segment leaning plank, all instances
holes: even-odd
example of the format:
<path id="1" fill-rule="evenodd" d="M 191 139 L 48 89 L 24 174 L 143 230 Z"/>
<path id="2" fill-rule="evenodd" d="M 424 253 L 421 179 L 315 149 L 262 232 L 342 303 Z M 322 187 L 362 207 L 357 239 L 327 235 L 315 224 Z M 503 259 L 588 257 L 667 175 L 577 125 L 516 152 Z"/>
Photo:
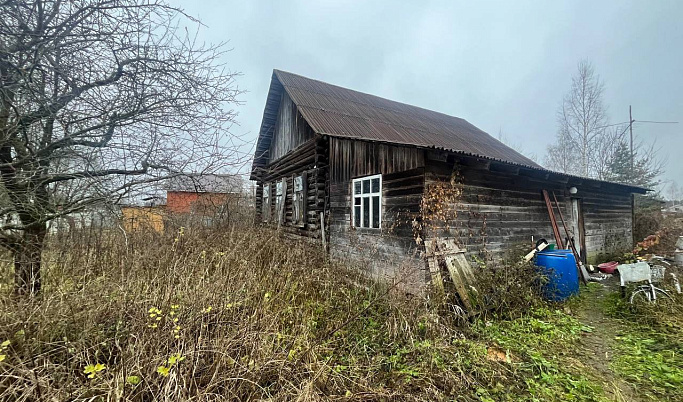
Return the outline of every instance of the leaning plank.
<path id="1" fill-rule="evenodd" d="M 327 246 L 325 229 L 324 216 L 324 212 L 320 211 L 320 222 L 321 234 L 323 251 L 326 253 L 327 251 Z"/>
<path id="2" fill-rule="evenodd" d="M 443 254 L 446 265 L 457 292 L 464 306 L 468 312 L 472 312 L 472 305 L 469 296 L 468 288 L 473 285 L 475 281 L 473 272 L 464 255 L 464 250 L 459 249 L 453 240 L 446 240 L 440 244 L 441 253 Z"/>
<path id="3" fill-rule="evenodd" d="M 474 284 L 474 274 L 464 255 L 464 251 L 459 248 L 453 239 L 440 239 L 437 241 L 433 242 L 427 250 L 432 250 L 437 269 L 441 260 L 445 264 L 454 285 L 456 291 L 464 306 L 468 311 L 472 311 L 472 305 L 469 298 L 468 288 Z M 428 252 L 427 257 L 431 256 Z"/>
<path id="4" fill-rule="evenodd" d="M 425 257 L 430 274 L 432 284 L 437 294 L 441 297 L 444 293 L 444 286 L 440 268 L 438 260 L 436 254 L 435 243 L 431 240 L 427 240 L 424 242 L 425 246 Z"/>

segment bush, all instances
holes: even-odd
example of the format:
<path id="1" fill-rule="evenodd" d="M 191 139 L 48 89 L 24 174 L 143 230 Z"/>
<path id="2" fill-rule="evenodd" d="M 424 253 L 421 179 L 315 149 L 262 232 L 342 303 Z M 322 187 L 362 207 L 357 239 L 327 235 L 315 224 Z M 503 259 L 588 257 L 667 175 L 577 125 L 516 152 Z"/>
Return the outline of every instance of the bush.
<path id="1" fill-rule="evenodd" d="M 502 260 L 485 265 L 481 263 L 476 271 L 477 282 L 476 297 L 478 308 L 485 314 L 493 314 L 501 318 L 507 318 L 518 317 L 532 308 L 540 306 L 544 303 L 539 296 L 540 286 L 545 279 L 541 277 L 531 262 L 527 263 L 522 260 L 522 256 L 526 255 L 530 248 L 526 245 L 518 245 L 510 248 Z"/>

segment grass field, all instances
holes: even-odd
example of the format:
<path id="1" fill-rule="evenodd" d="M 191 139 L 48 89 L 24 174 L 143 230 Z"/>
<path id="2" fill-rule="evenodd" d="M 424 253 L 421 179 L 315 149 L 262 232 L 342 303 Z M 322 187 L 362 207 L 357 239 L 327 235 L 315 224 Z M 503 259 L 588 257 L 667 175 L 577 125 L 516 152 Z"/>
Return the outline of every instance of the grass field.
<path id="1" fill-rule="evenodd" d="M 314 245 L 283 241 L 271 230 L 236 227 L 218 232 L 181 231 L 174 236 L 83 235 L 54 240 L 45 255 L 44 290 L 36 300 L 13 297 L 11 264 L 3 265 L 0 288 L 0 400 L 129 400 L 133 401 L 218 400 L 464 400 L 557 400 L 617 400 L 588 358 L 577 354 L 584 337 L 595 329 L 573 312 L 580 306 L 594 306 L 585 298 L 566 305 L 548 305 L 535 298 L 528 284 L 509 275 L 489 275 L 489 294 L 495 289 L 507 289 L 484 300 L 497 308 L 468 322 L 455 315 L 447 303 L 435 303 L 428 298 L 407 295 L 385 284 L 373 282 L 351 267 L 327 261 Z M 616 336 L 632 336 L 620 344 L 610 370 L 636 384 L 654 397 L 673 400 L 681 393 L 667 384 L 680 385 L 680 355 L 663 354 L 653 361 L 636 353 L 654 345 L 637 337 L 647 332 L 646 340 L 663 333 L 671 347 L 680 341 L 680 323 L 665 315 L 625 311 L 616 299 L 600 307 L 627 329 Z M 641 375 L 658 364 L 662 375 Z M 629 314 L 645 314 L 653 319 L 647 322 Z"/>

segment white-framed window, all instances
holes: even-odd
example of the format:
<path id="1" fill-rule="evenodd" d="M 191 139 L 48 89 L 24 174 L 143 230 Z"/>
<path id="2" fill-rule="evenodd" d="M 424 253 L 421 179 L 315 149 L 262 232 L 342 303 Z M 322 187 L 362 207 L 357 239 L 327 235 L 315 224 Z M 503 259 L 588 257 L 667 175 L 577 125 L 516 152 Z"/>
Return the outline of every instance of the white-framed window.
<path id="1" fill-rule="evenodd" d="M 292 223 L 296 226 L 303 226 L 305 223 L 306 185 L 306 176 L 304 172 L 303 174 L 294 175 L 292 179 L 292 200 L 293 206 Z"/>
<path id="2" fill-rule="evenodd" d="M 352 222 L 354 227 L 369 228 L 381 228 L 381 217 L 382 199 L 381 201 L 382 180 L 381 175 L 373 175 L 352 180 L 353 201 L 352 212 Z"/>
<path id="3" fill-rule="evenodd" d="M 276 194 L 275 196 L 277 221 L 280 225 L 283 222 L 285 194 L 284 190 L 285 184 L 285 180 L 284 178 L 276 183 Z"/>
<path id="4" fill-rule="evenodd" d="M 269 183 L 263 186 L 262 209 L 262 218 L 264 222 L 268 222 L 270 220 L 271 212 L 271 201 L 270 203 L 271 198 L 270 193 L 271 195 L 271 188 Z"/>

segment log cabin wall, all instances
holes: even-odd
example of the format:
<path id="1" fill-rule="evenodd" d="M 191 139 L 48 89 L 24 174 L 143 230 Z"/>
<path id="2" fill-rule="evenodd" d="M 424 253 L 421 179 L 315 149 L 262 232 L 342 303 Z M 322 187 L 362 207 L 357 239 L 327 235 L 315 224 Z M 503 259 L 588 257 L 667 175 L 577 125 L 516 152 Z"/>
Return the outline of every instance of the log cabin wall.
<path id="1" fill-rule="evenodd" d="M 620 257 L 633 250 L 633 222 L 631 194 L 626 192 L 584 189 L 580 188 L 576 196 L 582 201 L 586 237 L 587 261 L 593 264 L 604 262 Z"/>
<path id="2" fill-rule="evenodd" d="M 400 279 L 407 287 L 413 288 L 425 284 L 425 265 L 416 249 L 416 244 L 413 236 L 412 219 L 417 215 L 424 190 L 424 151 L 413 147 L 394 146 L 376 143 L 329 138 L 330 169 L 328 230 L 329 234 L 330 253 L 337 258 L 346 259 L 360 265 L 375 277 L 392 280 Z M 352 225 L 352 179 L 382 173 L 382 195 L 381 229 L 357 228 Z"/>
<path id="3" fill-rule="evenodd" d="M 440 181 L 449 180 L 454 170 L 462 189 L 461 201 L 454 207 L 458 215 L 453 222 L 437 224 L 436 236 L 455 237 L 467 250 L 467 254 L 486 260 L 499 260 L 505 258 L 506 251 L 517 245 L 526 245 L 531 248 L 533 235 L 534 241 L 543 238 L 555 243 L 546 205 L 542 195 L 542 189 L 547 189 L 554 207 L 552 192 L 556 195 L 564 218 L 571 231 L 574 224 L 571 199 L 578 198 L 583 210 L 583 226 L 585 230 L 585 257 L 589 263 L 600 262 L 605 259 L 628 251 L 632 246 L 632 218 L 630 204 L 630 194 L 616 189 L 594 187 L 566 182 L 554 182 L 543 178 L 520 175 L 517 169 L 496 169 L 488 163 L 479 164 L 463 160 L 450 163 L 428 160 L 425 174 L 425 185 L 429 186 Z M 565 234 L 559 214 L 555 208 L 556 218 L 564 241 Z M 577 195 L 569 195 L 569 187 L 577 187 Z"/>
<path id="4" fill-rule="evenodd" d="M 256 190 L 256 221 L 278 228 L 285 234 L 320 241 L 321 237 L 320 212 L 325 211 L 325 202 L 326 182 L 328 178 L 327 147 L 327 139 L 316 135 L 301 115 L 286 93 L 283 92 L 276 125 L 273 129 L 268 164 L 259 171 Z M 294 223 L 293 188 L 293 180 L 295 175 L 303 175 L 305 179 L 304 192 L 304 218 L 302 223 Z M 276 184 L 284 179 L 286 184 L 284 194 L 284 212 L 282 221 L 278 223 L 278 212 L 276 208 Z M 263 193 L 265 183 L 270 185 L 270 205 L 263 205 Z M 263 214 L 264 208 L 270 209 L 270 219 L 265 222 Z"/>

